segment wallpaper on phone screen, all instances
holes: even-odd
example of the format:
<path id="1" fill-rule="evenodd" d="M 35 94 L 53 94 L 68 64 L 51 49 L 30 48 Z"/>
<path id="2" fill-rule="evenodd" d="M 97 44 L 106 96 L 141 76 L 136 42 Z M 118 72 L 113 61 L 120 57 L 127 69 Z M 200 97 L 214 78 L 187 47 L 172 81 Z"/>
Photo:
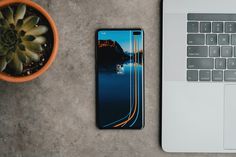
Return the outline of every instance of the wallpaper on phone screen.
<path id="1" fill-rule="evenodd" d="M 104 31 L 98 31 L 97 52 L 97 77 L 97 101 L 98 105 L 97 110 L 97 122 L 100 128 L 142 128 L 143 124 L 143 102 L 142 98 L 143 92 L 143 56 L 143 31 L 139 30 L 119 30 L 108 30 Z"/>

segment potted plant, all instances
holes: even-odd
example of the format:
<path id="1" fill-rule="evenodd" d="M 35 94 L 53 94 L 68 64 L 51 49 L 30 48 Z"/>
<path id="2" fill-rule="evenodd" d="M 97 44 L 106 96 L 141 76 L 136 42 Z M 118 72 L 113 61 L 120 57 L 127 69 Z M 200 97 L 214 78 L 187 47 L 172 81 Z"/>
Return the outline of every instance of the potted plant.
<path id="1" fill-rule="evenodd" d="M 47 70 L 54 60 L 56 56 L 58 49 L 58 34 L 56 26 L 54 22 L 48 13 L 40 6 L 34 2 L 27 0 L 0 0 L 0 79 L 5 81 L 18 83 L 32 80 L 36 78 L 42 74 Z"/>

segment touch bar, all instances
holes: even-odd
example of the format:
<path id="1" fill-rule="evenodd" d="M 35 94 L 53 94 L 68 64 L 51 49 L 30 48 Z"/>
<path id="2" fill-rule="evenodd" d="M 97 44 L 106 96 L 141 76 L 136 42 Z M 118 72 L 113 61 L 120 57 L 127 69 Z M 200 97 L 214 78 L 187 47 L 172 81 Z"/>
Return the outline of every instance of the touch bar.
<path id="1" fill-rule="evenodd" d="M 212 14 L 196 13 L 189 13 L 188 16 L 188 20 L 206 21 L 236 21 L 236 14 Z"/>

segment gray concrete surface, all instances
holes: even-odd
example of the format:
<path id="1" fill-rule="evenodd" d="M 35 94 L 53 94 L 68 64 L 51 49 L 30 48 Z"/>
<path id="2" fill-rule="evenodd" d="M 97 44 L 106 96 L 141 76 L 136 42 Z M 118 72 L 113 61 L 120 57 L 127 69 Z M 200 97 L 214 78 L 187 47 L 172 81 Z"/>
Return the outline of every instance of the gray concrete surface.
<path id="1" fill-rule="evenodd" d="M 169 154 L 162 151 L 159 143 L 160 123 L 159 83 L 160 79 L 159 69 L 160 47 L 160 0 L 34 0 L 47 9 L 56 21 L 60 35 L 60 48 L 59 53 L 55 62 L 48 72 L 32 82 L 21 84 L 12 84 L 4 82 L 0 82 L 0 157 L 185 157 L 189 156 L 197 157 L 234 156 L 229 154 Z M 146 127 L 142 130 L 123 130 L 116 131 L 110 130 L 102 131 L 97 129 L 95 125 L 95 69 L 94 34 L 96 29 L 105 27 L 110 28 L 128 27 L 140 27 L 145 30 L 146 70 Z"/>

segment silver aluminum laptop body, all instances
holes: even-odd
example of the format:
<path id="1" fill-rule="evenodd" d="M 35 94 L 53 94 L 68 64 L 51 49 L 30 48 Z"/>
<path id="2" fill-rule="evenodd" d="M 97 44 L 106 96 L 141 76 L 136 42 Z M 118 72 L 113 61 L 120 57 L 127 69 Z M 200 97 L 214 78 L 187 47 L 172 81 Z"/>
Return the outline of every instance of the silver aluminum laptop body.
<path id="1" fill-rule="evenodd" d="M 163 26 L 162 79 L 162 147 L 164 151 L 171 152 L 212 152 L 229 153 L 236 152 L 236 0 L 163 0 Z"/>

